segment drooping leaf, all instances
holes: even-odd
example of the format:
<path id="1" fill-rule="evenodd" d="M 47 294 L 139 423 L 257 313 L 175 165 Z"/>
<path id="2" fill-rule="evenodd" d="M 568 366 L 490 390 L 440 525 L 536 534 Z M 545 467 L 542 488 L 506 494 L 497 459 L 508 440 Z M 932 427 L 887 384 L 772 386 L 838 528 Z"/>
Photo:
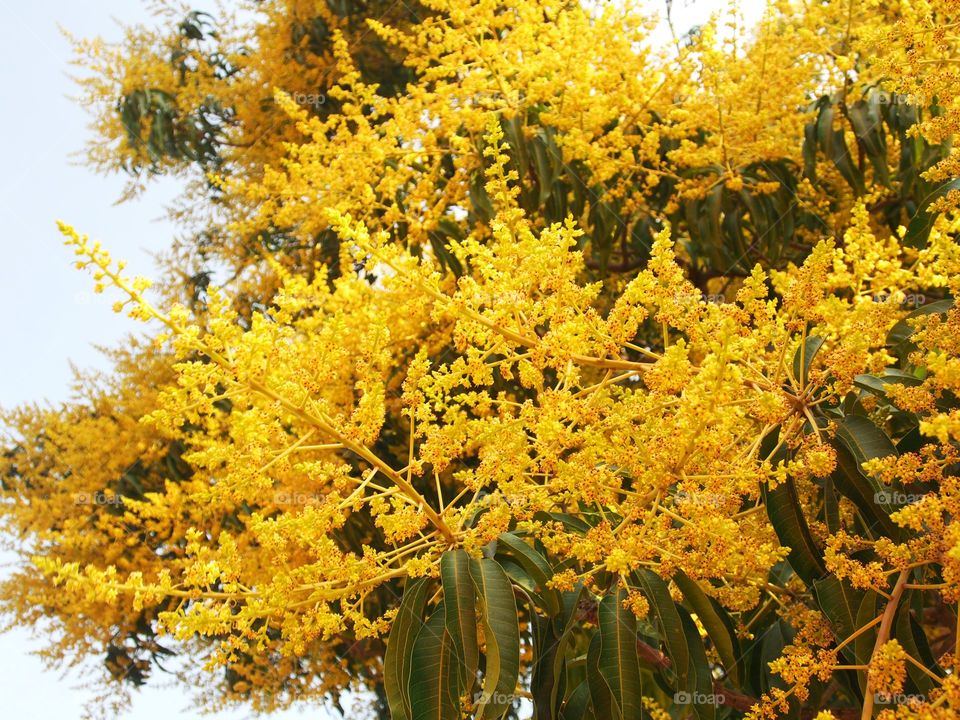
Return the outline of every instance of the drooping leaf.
<path id="1" fill-rule="evenodd" d="M 561 611 L 554 617 L 537 618 L 539 629 L 539 645 L 534 648 L 535 657 L 532 672 L 532 688 L 534 707 L 534 717 L 538 720 L 545 720 L 557 717 L 557 711 L 564 696 L 566 655 L 568 645 L 575 623 L 579 603 L 582 592 L 582 586 L 578 585 L 575 590 L 562 593 L 561 600 Z"/>
<path id="2" fill-rule="evenodd" d="M 863 599 L 864 591 L 853 588 L 847 581 L 842 581 L 832 574 L 818 580 L 813 583 L 814 596 L 819 607 L 832 625 L 836 636 L 841 642 L 852 635 L 857 629 L 856 623 L 858 611 Z M 854 648 L 850 647 L 844 652 L 852 661 Z"/>
<path id="3" fill-rule="evenodd" d="M 624 608 L 623 603 L 626 598 L 626 591 L 619 587 L 602 599 L 599 606 L 599 618 L 601 645 L 598 663 L 600 671 L 608 683 L 612 696 L 621 716 L 625 718 L 639 717 L 641 713 L 641 698 L 640 670 L 637 653 L 637 639 L 636 618 L 630 610 Z"/>
<path id="4" fill-rule="evenodd" d="M 906 344 L 914 331 L 910 321 L 929 314 L 942 314 L 950 310 L 954 305 L 954 299 L 944 299 L 923 305 L 909 313 L 906 317 L 900 320 L 889 332 L 887 338 L 887 345 L 895 348 Z"/>
<path id="5" fill-rule="evenodd" d="M 540 552 L 533 548 L 521 538 L 512 533 L 507 532 L 501 534 L 498 539 L 498 554 L 502 553 L 512 558 L 522 567 L 535 583 L 534 592 L 534 599 L 541 605 L 548 616 L 552 616 L 560 612 L 560 597 L 558 592 L 548 587 L 548 583 L 553 575 L 553 569 Z"/>
<path id="6" fill-rule="evenodd" d="M 919 248 L 925 245 L 940 212 L 931 210 L 931 204 L 943 197 L 953 190 L 960 189 L 960 179 L 955 178 L 940 185 L 920 202 L 916 213 L 910 220 L 903 242 L 908 246 Z"/>
<path id="7" fill-rule="evenodd" d="M 678 609 L 684 632 L 688 640 L 689 658 L 688 676 L 690 683 L 689 697 L 693 700 L 694 710 L 699 720 L 713 720 L 716 716 L 716 703 L 713 691 L 713 680 L 705 649 L 697 627 L 687 611 L 682 607 Z"/>
<path id="8" fill-rule="evenodd" d="M 735 686 L 739 686 L 743 676 L 742 655 L 734 624 L 726 611 L 712 598 L 707 595 L 696 581 L 691 579 L 680 570 L 672 578 L 683 594 L 684 598 L 705 628 L 711 641 L 716 649 L 727 675 Z"/>
<path id="9" fill-rule="evenodd" d="M 423 611 L 427 599 L 428 581 L 423 577 L 408 582 L 403 594 L 399 608 L 387 640 L 387 648 L 384 659 L 384 685 L 391 714 L 394 720 L 406 720 L 412 717 L 408 689 L 411 666 L 411 657 L 415 641 L 423 623 Z"/>
<path id="10" fill-rule="evenodd" d="M 478 664 L 478 651 L 475 591 L 469 570 L 469 557 L 463 549 L 450 550 L 442 556 L 440 568 L 445 610 L 445 627 L 454 645 L 461 686 L 469 693 L 475 680 Z"/>
<path id="11" fill-rule="evenodd" d="M 477 595 L 486 645 L 486 662 L 481 696 L 477 704 L 477 720 L 500 717 L 512 704 L 519 675 L 519 657 L 520 643 L 517 610 L 512 587 L 507 575 L 494 559 L 486 558 L 480 560 L 470 559 L 469 570 Z"/>
<path id="12" fill-rule="evenodd" d="M 911 604 L 908 598 L 903 598 L 898 608 L 894 624 L 894 636 L 904 650 L 911 656 L 922 663 L 926 668 L 938 675 L 942 675 L 939 664 L 934 657 L 930 649 L 928 640 L 920 627 L 911 614 Z M 916 692 L 927 696 L 935 686 L 933 679 L 911 663 L 907 663 L 907 671 Z"/>
<path id="13" fill-rule="evenodd" d="M 595 716 L 591 702 L 591 697 L 589 683 L 587 680 L 577 685 L 564 704 L 559 715 L 560 720 L 592 720 Z"/>
<path id="14" fill-rule="evenodd" d="M 793 479 L 788 478 L 772 490 L 764 488 L 764 496 L 765 506 L 772 525 L 782 545 L 791 549 L 788 559 L 795 572 L 809 585 L 827 573 L 822 557 L 822 552 L 817 546 L 810 531 Z"/>
<path id="15" fill-rule="evenodd" d="M 591 638 L 587 654 L 587 681 L 592 705 L 595 713 L 598 717 L 613 720 L 625 720 L 621 714 L 608 680 L 601 669 L 600 664 L 603 644 L 601 634 L 598 630 Z"/>
<path id="16" fill-rule="evenodd" d="M 879 595 L 874 590 L 866 590 L 863 595 L 856 617 L 855 625 L 858 630 L 865 627 L 884 610 L 878 606 Z M 867 664 L 871 659 L 877 636 L 877 627 L 875 626 L 859 634 L 851 643 L 854 651 L 854 655 L 857 664 Z M 861 692 L 865 692 L 867 681 L 866 672 L 858 671 L 858 679 Z"/>
<path id="17" fill-rule="evenodd" d="M 867 418 L 857 415 L 844 418 L 838 425 L 837 436 L 855 456 L 857 460 L 861 464 L 865 461 L 897 454 L 896 448 L 885 433 Z"/>
<path id="18" fill-rule="evenodd" d="M 650 615 L 664 644 L 666 653 L 671 662 L 671 667 L 675 676 L 676 689 L 687 690 L 689 686 L 688 682 L 689 662 L 688 640 L 685 635 L 679 613 L 665 582 L 651 570 L 643 569 L 632 574 L 639 588 L 647 598 L 650 609 Z"/>
<path id="19" fill-rule="evenodd" d="M 448 720 L 459 717 L 461 689 L 454 644 L 445 628 L 445 609 L 442 601 L 418 633 L 413 647 L 409 685 L 409 693 L 412 720 Z"/>
<path id="20" fill-rule="evenodd" d="M 838 490 L 854 502 L 870 529 L 880 529 L 889 536 L 898 539 L 902 537 L 902 530 L 889 516 L 897 508 L 892 501 L 892 495 L 886 487 L 864 473 L 861 467 L 862 463 L 869 459 L 897 454 L 897 450 L 888 437 L 867 418 L 855 415 L 843 418 L 838 425 L 834 446 L 837 452 L 837 470 L 832 474 Z"/>

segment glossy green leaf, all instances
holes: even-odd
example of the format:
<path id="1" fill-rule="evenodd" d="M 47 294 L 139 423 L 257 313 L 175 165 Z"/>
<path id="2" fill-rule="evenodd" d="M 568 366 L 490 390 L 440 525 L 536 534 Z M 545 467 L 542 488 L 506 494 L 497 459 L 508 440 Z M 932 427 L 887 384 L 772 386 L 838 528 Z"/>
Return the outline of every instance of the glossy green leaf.
<path id="1" fill-rule="evenodd" d="M 822 558 L 822 553 L 814 541 L 807 522 L 792 478 L 788 478 L 772 490 L 764 488 L 765 506 L 772 525 L 782 545 L 790 548 L 789 561 L 797 575 L 808 585 L 827 574 Z"/>
<path id="2" fill-rule="evenodd" d="M 951 309 L 956 302 L 952 299 L 945 299 L 923 305 L 907 315 L 907 317 L 902 319 L 892 328 L 887 337 L 887 344 L 890 346 L 896 346 L 901 345 L 908 341 L 914 330 L 910 322 L 912 320 L 930 314 L 940 314 L 945 313 Z"/>
<path id="3" fill-rule="evenodd" d="M 872 459 L 884 457 L 897 454 L 896 448 L 886 434 L 872 422 L 864 417 L 855 415 L 844 418 L 837 426 L 837 436 L 853 453 L 859 463 Z"/>
<path id="4" fill-rule="evenodd" d="M 712 675 L 706 653 L 698 628 L 686 610 L 679 607 L 679 614 L 684 632 L 689 642 L 689 657 L 688 675 L 691 685 L 690 697 L 694 700 L 693 704 L 694 710 L 699 720 L 714 720 L 716 716 L 716 706 Z"/>
<path id="5" fill-rule="evenodd" d="M 887 489 L 881 487 L 876 481 L 866 477 L 862 472 L 853 454 L 843 444 L 839 443 L 834 446 L 837 454 L 837 468 L 832 476 L 838 490 L 855 504 L 868 528 L 875 534 L 879 531 L 898 539 L 903 531 L 888 517 L 895 508 L 887 501 L 890 496 Z"/>
<path id="6" fill-rule="evenodd" d="M 910 386 L 915 386 L 922 383 L 921 379 L 912 374 L 896 370 L 889 369 L 881 375 L 871 375 L 865 374 L 857 375 L 854 379 L 854 385 L 878 397 L 883 398 L 887 398 L 887 386 L 892 384 Z"/>
<path id="7" fill-rule="evenodd" d="M 647 598 L 650 609 L 650 615 L 662 640 L 676 678 L 675 689 L 688 690 L 689 657 L 688 640 L 685 635 L 679 613 L 665 582 L 657 575 L 650 570 L 644 569 L 635 572 L 633 576 L 642 592 Z"/>
<path id="8" fill-rule="evenodd" d="M 580 534 L 584 534 L 590 530 L 591 526 L 581 517 L 566 513 L 550 512 L 539 511 L 535 514 L 535 518 L 539 521 L 544 522 L 555 522 L 559 523 L 569 530 L 571 530 Z"/>
<path id="9" fill-rule="evenodd" d="M 916 214 L 911 218 L 903 241 L 906 245 L 919 248 L 925 245 L 936 220 L 940 213 L 932 211 L 930 207 L 932 203 L 948 194 L 952 190 L 960 189 L 960 179 L 955 178 L 942 184 L 920 202 Z"/>
<path id="10" fill-rule="evenodd" d="M 930 649 L 928 641 L 923 631 L 911 615 L 909 599 L 904 598 L 898 608 L 894 624 L 894 636 L 900 644 L 904 651 L 920 662 L 932 672 L 942 676 L 939 665 L 936 661 Z M 917 693 L 928 695 L 935 686 L 934 680 L 911 663 L 907 663 L 907 671 Z"/>
<path id="11" fill-rule="evenodd" d="M 477 705 L 477 720 L 500 717 L 512 704 L 519 676 L 519 653 L 520 645 L 517 609 L 511 584 L 503 569 L 493 559 L 485 558 L 480 560 L 470 559 L 469 570 L 477 595 L 486 644 L 486 662 L 482 692 Z"/>
<path id="12" fill-rule="evenodd" d="M 534 598 L 549 616 L 557 614 L 560 610 L 560 597 L 558 592 L 548 587 L 548 583 L 553 575 L 553 569 L 541 553 L 532 547 L 521 538 L 512 533 L 507 532 L 501 534 L 498 539 L 498 555 L 502 553 L 512 558 L 522 567 L 535 583 L 534 592 Z"/>
<path id="13" fill-rule="evenodd" d="M 582 592 L 582 586 L 578 585 L 576 590 L 561 593 L 561 611 L 553 617 L 538 617 L 537 622 L 540 631 L 534 649 L 534 662 L 532 670 L 532 690 L 534 706 L 534 717 L 538 720 L 545 720 L 557 717 L 557 710 L 564 696 L 566 656 L 572 632 L 576 626 L 578 607 Z"/>
<path id="14" fill-rule="evenodd" d="M 706 595 L 699 583 L 689 578 L 682 571 L 678 571 L 672 578 L 683 594 L 685 600 L 703 625 L 720 658 L 727 676 L 735 686 L 739 686 L 743 677 L 742 654 L 735 626 L 728 614 L 714 599 Z"/>
<path id="15" fill-rule="evenodd" d="M 868 159 L 874 167 L 876 181 L 884 185 L 890 185 L 890 178 L 886 143 L 880 116 L 876 105 L 862 100 L 847 106 L 847 112 L 856 136 Z"/>
<path id="16" fill-rule="evenodd" d="M 855 623 L 857 629 L 864 627 L 882 613 L 884 608 L 879 606 L 879 595 L 871 589 L 865 592 L 859 606 Z M 875 626 L 855 637 L 852 643 L 856 664 L 867 664 L 872 656 L 873 649 L 876 643 L 877 633 L 877 627 Z M 861 692 L 865 691 L 867 678 L 865 672 L 857 671 L 858 679 Z"/>
<path id="17" fill-rule="evenodd" d="M 408 581 L 387 640 L 387 647 L 384 659 L 384 684 L 391 715 L 394 720 L 408 720 L 411 716 L 411 709 L 408 688 L 414 643 L 423 625 L 423 615 L 429 584 L 424 577 Z"/>
<path id="18" fill-rule="evenodd" d="M 621 716 L 625 718 L 636 718 L 641 714 L 641 699 L 640 670 L 637 652 L 637 637 L 636 618 L 630 610 L 624 608 L 623 603 L 626 598 L 626 591 L 619 587 L 602 599 L 599 606 L 599 620 L 601 645 L 598 663 L 600 671 L 609 685 L 613 698 Z"/>
<path id="19" fill-rule="evenodd" d="M 841 581 L 832 574 L 813 583 L 814 596 L 821 610 L 832 625 L 836 636 L 841 642 L 852 635 L 856 630 L 857 614 L 864 595 L 864 591 L 853 588 L 847 581 Z M 851 660 L 855 660 L 852 646 L 845 653 Z"/>
<path id="20" fill-rule="evenodd" d="M 591 703 L 591 697 L 589 683 L 586 681 L 577 685 L 564 704 L 559 715 L 560 720 L 589 720 L 595 717 Z"/>
<path id="21" fill-rule="evenodd" d="M 450 720 L 459 717 L 461 689 L 459 683 L 458 663 L 453 642 L 445 628 L 445 608 L 442 602 L 419 631 L 413 648 L 409 684 L 409 692 L 412 720 Z"/>
<path id="22" fill-rule="evenodd" d="M 476 678 L 479 654 L 478 647 L 475 589 L 470 575 L 469 566 L 470 558 L 463 549 L 450 550 L 441 557 L 440 569 L 445 609 L 445 627 L 454 645 L 461 687 L 469 693 Z"/>
<path id="23" fill-rule="evenodd" d="M 627 720 L 621 714 L 608 680 L 601 669 L 600 663 L 602 651 L 602 641 L 601 634 L 598 630 L 591 638 L 587 654 L 587 678 L 592 706 L 596 715 L 601 718 L 613 720 Z"/>

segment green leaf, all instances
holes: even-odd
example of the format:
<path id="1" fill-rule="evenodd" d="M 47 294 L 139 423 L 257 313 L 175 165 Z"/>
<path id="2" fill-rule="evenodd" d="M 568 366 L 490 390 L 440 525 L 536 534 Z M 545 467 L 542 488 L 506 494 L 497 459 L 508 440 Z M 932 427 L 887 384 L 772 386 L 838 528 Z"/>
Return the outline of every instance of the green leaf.
<path id="1" fill-rule="evenodd" d="M 531 595 L 535 594 L 536 582 L 525 569 L 508 556 L 501 555 L 496 558 L 512 583 Z"/>
<path id="2" fill-rule="evenodd" d="M 612 720 L 621 720 L 622 717 L 610 686 L 600 667 L 600 660 L 602 652 L 602 644 L 601 633 L 597 630 L 591 638 L 587 654 L 587 682 L 595 714 L 602 718 Z"/>
<path id="3" fill-rule="evenodd" d="M 833 627 L 837 638 L 841 642 L 851 635 L 856 631 L 857 614 L 865 592 L 854 588 L 847 582 L 841 581 L 832 574 L 813 583 L 814 596 L 819 607 Z M 855 660 L 854 651 L 852 645 L 842 650 L 851 660 Z"/>
<path id="4" fill-rule="evenodd" d="M 861 143 L 867 157 L 870 161 L 874 168 L 877 181 L 886 186 L 890 186 L 890 180 L 885 136 L 878 110 L 875 104 L 860 100 L 848 106 L 847 111 L 856 136 Z"/>
<path id="5" fill-rule="evenodd" d="M 817 143 L 817 126 L 816 122 L 810 122 L 805 125 L 804 130 L 804 139 L 802 149 L 804 168 L 803 173 L 806 178 L 813 182 L 816 182 L 816 165 Z"/>
<path id="6" fill-rule="evenodd" d="M 855 376 L 854 381 L 854 385 L 881 398 L 886 398 L 887 394 L 887 386 L 893 384 L 909 386 L 915 386 L 921 384 L 922 380 L 914 375 L 897 370 L 887 369 L 883 375 L 875 375 L 863 374 Z"/>
<path id="7" fill-rule="evenodd" d="M 835 446 L 837 453 L 837 470 L 832 474 L 838 489 L 856 505 L 870 528 L 880 527 L 885 534 L 899 541 L 904 531 L 890 518 L 890 514 L 897 509 L 892 502 L 887 488 L 874 479 L 865 475 L 861 468 L 862 463 L 870 459 L 897 454 L 896 448 L 884 432 L 878 428 L 867 418 L 857 415 L 844 417 L 838 424 Z"/>
<path id="8" fill-rule="evenodd" d="M 895 630 L 894 636 L 906 652 L 926 666 L 930 671 L 942 676 L 939 665 L 934 658 L 927 639 L 923 631 L 911 615 L 910 603 L 905 597 L 898 608 L 894 626 Z M 910 663 L 906 663 L 909 677 L 916 687 L 916 691 L 927 696 L 935 686 L 933 679 Z"/>
<path id="9" fill-rule="evenodd" d="M 428 232 L 428 236 L 435 256 L 442 269 L 449 270 L 458 277 L 464 274 L 463 268 L 458 258 L 451 252 L 449 245 L 452 240 L 461 240 L 463 234 L 459 225 L 451 218 L 445 217 L 438 220 L 436 229 Z"/>
<path id="10" fill-rule="evenodd" d="M 534 600 L 543 607 L 548 616 L 552 616 L 560 612 L 560 594 L 547 586 L 553 575 L 553 570 L 543 555 L 513 533 L 507 532 L 501 534 L 498 539 L 498 555 L 502 553 L 507 555 L 516 561 L 527 573 L 535 583 L 534 592 Z"/>
<path id="11" fill-rule="evenodd" d="M 832 534 L 837 533 L 841 528 L 841 524 L 839 508 L 839 495 L 836 489 L 834 480 L 831 476 L 824 479 L 823 504 L 824 502 L 824 518 L 828 531 Z"/>
<path id="12" fill-rule="evenodd" d="M 666 653 L 670 660 L 672 668 L 676 676 L 676 689 L 689 690 L 688 682 L 689 660 L 688 641 L 684 632 L 679 613 L 665 582 L 652 571 L 644 569 L 635 572 L 634 577 L 640 589 L 647 598 L 651 613 L 660 636 L 664 643 Z"/>
<path id="13" fill-rule="evenodd" d="M 727 675 L 735 687 L 739 687 L 743 676 L 742 654 L 735 626 L 726 611 L 712 598 L 706 595 L 698 583 L 685 575 L 682 571 L 678 571 L 672 578 L 683 594 L 684 598 L 705 628 L 710 639 L 717 651 Z"/>
<path id="14" fill-rule="evenodd" d="M 945 299 L 924 305 L 916 309 L 896 324 L 891 330 L 887 338 L 887 346 L 896 346 L 901 345 L 907 342 L 914 331 L 909 321 L 916 318 L 930 314 L 940 314 L 948 312 L 954 305 L 954 299 Z"/>
<path id="15" fill-rule="evenodd" d="M 553 163 L 551 163 L 546 145 L 547 141 L 538 134 L 531 142 L 539 189 L 539 194 L 538 201 L 541 206 L 545 204 L 550 197 L 555 179 L 555 174 L 553 170 Z"/>
<path id="16" fill-rule="evenodd" d="M 832 104 L 827 104 L 823 108 L 817 121 L 817 134 L 820 147 L 838 170 L 846 181 L 858 196 L 864 194 L 865 190 L 863 175 L 854 164 L 844 136 L 843 130 L 835 130 L 832 125 L 835 112 Z"/>
<path id="17" fill-rule="evenodd" d="M 563 698 L 567 646 L 573 630 L 576 626 L 577 611 L 583 587 L 579 584 L 575 590 L 562 593 L 561 600 L 562 609 L 556 616 L 549 618 L 535 618 L 540 630 L 537 640 L 540 644 L 534 648 L 535 655 L 532 671 L 532 689 L 535 718 L 545 720 L 557 717 L 557 709 Z"/>
<path id="18" fill-rule="evenodd" d="M 391 715 L 394 720 L 409 720 L 411 713 L 408 685 L 412 665 L 411 660 L 415 641 L 423 624 L 422 617 L 427 597 L 428 581 L 422 577 L 408 582 L 403 594 L 398 612 L 393 622 L 387 642 L 387 647 L 384 659 L 384 684 Z"/>
<path id="19" fill-rule="evenodd" d="M 495 210 L 484 186 L 485 182 L 484 176 L 482 172 L 477 172 L 472 179 L 469 196 L 474 214 L 479 218 L 481 222 L 488 222 L 495 214 Z"/>
<path id="20" fill-rule="evenodd" d="M 422 626 L 414 644 L 411 660 L 412 666 L 409 683 L 409 694 L 413 720 L 449 720 L 460 717 L 460 699 L 461 691 L 454 644 L 445 628 L 445 613 L 444 603 L 440 603 L 427 622 Z"/>
<path id="21" fill-rule="evenodd" d="M 863 416 L 854 415 L 844 418 L 839 424 L 837 430 L 837 436 L 847 447 L 852 452 L 859 463 L 876 458 L 880 458 L 897 454 L 896 448 L 886 434 L 872 422 Z"/>
<path id="22" fill-rule="evenodd" d="M 895 524 L 889 515 L 894 509 L 887 501 L 888 497 L 887 492 L 874 480 L 868 478 L 863 474 L 855 457 L 841 442 L 834 445 L 837 455 L 837 468 L 832 475 L 835 485 L 842 495 L 853 501 L 865 523 L 876 535 L 881 532 L 897 539 L 903 534 L 901 528 Z"/>
<path id="23" fill-rule="evenodd" d="M 769 664 L 782 656 L 784 647 L 790 642 L 789 628 L 783 620 L 775 619 L 772 623 L 763 633 L 756 656 L 758 661 L 759 679 L 758 689 L 762 692 L 768 692 L 774 688 L 785 689 L 786 685 L 779 676 L 774 674 L 770 669 Z"/>
<path id="24" fill-rule="evenodd" d="M 601 641 L 601 647 L 598 661 L 599 669 L 609 685 L 614 702 L 623 718 L 635 718 L 641 715 L 641 699 L 640 670 L 637 652 L 637 637 L 636 618 L 631 611 L 622 607 L 627 594 L 623 588 L 618 587 L 615 591 L 602 599 L 599 606 L 599 621 Z"/>
<path id="25" fill-rule="evenodd" d="M 691 694 L 694 700 L 693 707 L 699 720 L 714 720 L 716 713 L 716 703 L 711 702 L 713 694 L 713 680 L 706 654 L 697 626 L 685 609 L 679 607 L 679 614 L 684 632 L 689 641 L 689 658 L 688 675 L 695 691 Z"/>
<path id="26" fill-rule="evenodd" d="M 876 643 L 878 627 L 875 626 L 856 637 L 852 643 L 856 664 L 867 664 L 870 660 Z M 857 613 L 855 624 L 858 629 L 866 626 L 882 612 L 878 607 L 879 594 L 872 590 L 867 590 L 864 595 Z M 861 692 L 865 691 L 867 678 L 865 671 L 858 671 L 857 674 Z"/>
<path id="27" fill-rule="evenodd" d="M 470 692 L 475 681 L 479 656 L 477 636 L 476 607 L 475 593 L 469 570 L 469 557 L 463 549 L 445 552 L 441 557 L 440 571 L 443 590 L 444 604 L 446 609 L 445 622 L 446 629 L 453 642 L 456 652 L 460 685 L 466 692 Z"/>
<path id="28" fill-rule="evenodd" d="M 940 212 L 930 212 L 929 208 L 932 203 L 948 194 L 952 190 L 960 189 L 960 178 L 955 178 L 939 186 L 918 204 L 916 213 L 910 220 L 903 243 L 911 247 L 919 248 L 925 245 L 935 222 Z"/>
<path id="29" fill-rule="evenodd" d="M 535 519 L 542 522 L 557 522 L 563 525 L 566 529 L 571 530 L 580 534 L 584 534 L 590 530 L 591 526 L 581 518 L 571 514 L 565 513 L 539 511 L 535 515 Z"/>
<path id="30" fill-rule="evenodd" d="M 559 716 L 560 720 L 587 720 L 595 717 L 593 710 L 590 705 L 591 701 L 591 697 L 589 683 L 586 681 L 577 685 L 561 709 Z"/>
<path id="31" fill-rule="evenodd" d="M 486 663 L 482 693 L 477 705 L 476 720 L 500 717 L 512 704 L 519 675 L 519 655 L 520 643 L 517 610 L 511 583 L 501 567 L 492 559 L 486 558 L 481 560 L 470 559 L 469 570 L 480 604 L 481 616 L 486 644 Z"/>
<path id="32" fill-rule="evenodd" d="M 790 548 L 789 561 L 795 572 L 808 585 L 828 573 L 822 559 L 822 555 L 813 538 L 808 525 L 792 478 L 788 478 L 773 490 L 764 487 L 764 498 L 768 516 L 782 545 Z"/>

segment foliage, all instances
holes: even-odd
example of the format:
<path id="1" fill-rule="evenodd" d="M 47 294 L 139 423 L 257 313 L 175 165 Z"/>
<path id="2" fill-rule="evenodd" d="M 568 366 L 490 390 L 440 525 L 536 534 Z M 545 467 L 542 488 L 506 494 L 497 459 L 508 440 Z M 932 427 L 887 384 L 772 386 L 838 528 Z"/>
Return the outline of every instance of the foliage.
<path id="1" fill-rule="evenodd" d="M 84 382 L 76 402 L 58 410 L 26 407 L 7 413 L 11 434 L 3 462 L 3 524 L 27 563 L 1 591 L 6 610 L 23 623 L 55 622 L 52 657 L 103 654 L 110 675 L 138 684 L 177 653 L 181 679 L 203 687 L 201 703 L 245 703 L 264 711 L 317 697 L 339 706 L 354 690 L 371 715 L 406 719 L 504 716 L 626 718 L 814 717 L 952 717 L 959 703 L 956 604 L 960 598 L 957 464 L 960 435 L 960 247 L 956 242 L 950 83 L 954 4 L 774 3 L 751 32 L 723 15 L 661 50 L 649 43 L 650 22 L 633 6 L 538 2 L 322 3 L 261 1 L 231 20 L 165 10 L 160 30 L 132 29 L 120 47 L 81 42 L 91 99 L 101 99 L 93 164 L 130 172 L 135 186 L 152 172 L 183 173 L 190 202 L 175 212 L 193 235 L 175 248 L 158 302 L 96 243 L 61 225 L 80 267 L 120 294 L 116 309 L 151 324 L 151 342 L 118 350 L 113 379 Z"/>

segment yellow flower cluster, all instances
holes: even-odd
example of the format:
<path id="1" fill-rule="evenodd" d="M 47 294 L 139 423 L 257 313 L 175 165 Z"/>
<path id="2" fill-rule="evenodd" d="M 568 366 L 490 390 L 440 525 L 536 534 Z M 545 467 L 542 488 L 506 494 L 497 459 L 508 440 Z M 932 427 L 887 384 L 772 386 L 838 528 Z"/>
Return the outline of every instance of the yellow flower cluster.
<path id="1" fill-rule="evenodd" d="M 816 96 L 847 95 L 886 79 L 902 89 L 934 67 L 920 93 L 939 97 L 944 113 L 889 142 L 891 159 L 920 133 L 946 139 L 959 116 L 951 88 L 953 2 L 772 4 L 749 37 L 730 11 L 665 49 L 650 46 L 650 21 L 632 4 L 428 0 L 414 23 L 394 4 L 359 27 L 321 2 L 273 0 L 251 4 L 260 19 L 210 30 L 201 15 L 159 31 L 132 30 L 121 48 L 84 43 L 93 97 L 121 96 L 120 113 L 101 117 L 94 164 L 133 171 L 194 172 L 188 190 L 211 202 L 175 211 L 204 241 L 174 250 L 177 271 L 211 262 L 229 270 L 222 288 L 205 285 L 188 300 L 175 280 L 161 283 L 158 302 L 99 246 L 63 224 L 60 230 L 99 290 L 117 289 L 116 310 L 161 328 L 151 342 L 116 351 L 113 381 L 79 378 L 76 403 L 58 411 L 27 406 L 3 416 L 13 431 L 1 463 L 4 531 L 29 539 L 33 560 L 0 593 L 20 621 L 59 620 L 54 654 L 110 652 L 115 676 L 145 667 L 170 644 L 197 652 L 207 670 L 226 668 L 209 702 L 249 702 L 260 711 L 377 686 L 400 594 L 423 577 L 435 588 L 445 552 L 489 559 L 509 532 L 549 559 L 552 576 L 516 587 L 585 592 L 576 620 L 591 630 L 600 623 L 589 607 L 616 589 L 633 622 L 655 623 L 656 598 L 635 586 L 636 573 L 652 570 L 678 602 L 694 587 L 703 597 L 691 620 L 715 667 L 728 662 L 710 614 L 730 616 L 731 636 L 761 646 L 768 626 L 781 630 L 776 658 L 765 664 L 783 681 L 760 698 L 732 698 L 757 718 L 773 718 L 849 672 L 863 674 L 855 693 L 869 717 L 875 700 L 927 682 L 928 697 L 881 715 L 940 719 L 960 707 L 951 605 L 960 599 L 960 408 L 960 249 L 954 217 L 931 218 L 924 243 L 908 242 L 910 217 L 880 217 L 902 188 L 840 189 L 842 161 L 804 156 L 803 133 L 835 131 L 797 109 Z M 820 223 L 795 228 L 788 242 L 803 249 L 733 270 L 762 240 L 763 203 L 787 189 L 778 165 L 807 168 L 789 203 L 817 210 Z M 705 267 L 693 252 L 695 227 L 739 225 L 754 244 L 734 262 Z M 926 669 L 899 632 L 914 625 L 938 648 L 938 669 Z M 829 137 L 856 147 L 859 175 L 869 177 L 864 148 L 847 128 Z M 522 633 L 524 671 L 532 671 L 532 612 Z M 872 55 L 892 16 L 903 34 Z M 224 122 L 196 136 L 202 119 L 218 112 Z M 954 175 L 952 154 L 926 178 Z M 405 89 L 381 87 L 387 65 Z M 158 154 L 155 138 L 169 131 L 174 139 Z M 822 611 L 838 595 L 842 613 Z M 750 204 L 736 217 L 730 198 Z M 938 615 L 909 613 L 920 602 Z"/>

